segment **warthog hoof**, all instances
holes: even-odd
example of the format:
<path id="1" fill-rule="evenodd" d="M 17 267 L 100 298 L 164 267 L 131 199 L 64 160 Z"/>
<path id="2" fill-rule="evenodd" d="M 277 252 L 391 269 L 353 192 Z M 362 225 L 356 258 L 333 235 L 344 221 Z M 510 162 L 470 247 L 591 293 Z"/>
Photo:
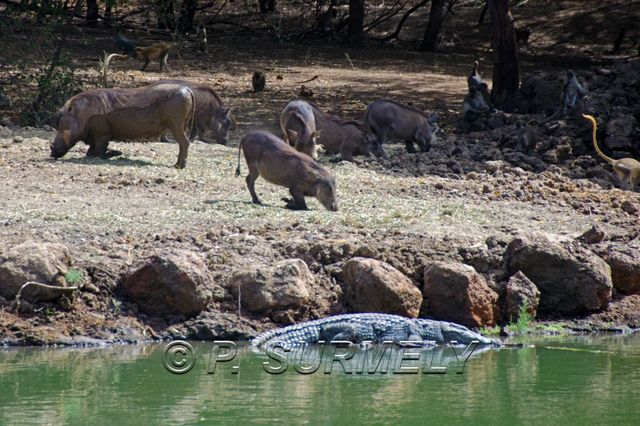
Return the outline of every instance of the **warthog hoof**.
<path id="1" fill-rule="evenodd" d="M 103 154 L 103 158 L 109 158 L 113 157 L 120 156 L 122 155 L 122 151 L 108 149 L 104 155 Z"/>
<path id="2" fill-rule="evenodd" d="M 181 162 L 177 162 L 174 166 L 174 168 L 179 169 L 184 169 L 186 167 L 186 163 L 182 162 L 181 164 Z"/>
<path id="3" fill-rule="evenodd" d="M 286 202 L 286 208 L 292 210 L 307 210 L 309 209 L 305 206 L 300 206 L 296 203 L 294 199 L 290 198 L 281 198 L 283 199 L 281 200 Z"/>

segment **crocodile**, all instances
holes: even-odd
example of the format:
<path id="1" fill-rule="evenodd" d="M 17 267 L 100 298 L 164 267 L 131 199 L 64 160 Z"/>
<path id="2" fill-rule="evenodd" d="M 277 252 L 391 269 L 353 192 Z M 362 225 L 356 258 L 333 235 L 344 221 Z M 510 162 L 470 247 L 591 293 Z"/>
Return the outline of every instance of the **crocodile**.
<path id="1" fill-rule="evenodd" d="M 413 341 L 430 342 L 441 344 L 453 342 L 460 344 L 468 344 L 476 341 L 482 345 L 491 345 L 498 346 L 500 343 L 474 332 L 463 326 L 454 323 L 425 319 L 414 319 L 390 314 L 372 313 L 356 313 L 339 315 L 293 325 L 268 331 L 257 336 L 250 342 L 254 348 L 263 349 L 277 342 L 283 346 L 293 348 L 301 346 L 305 343 L 317 343 L 321 341 L 349 341 L 355 343 L 372 342 L 372 343 Z"/>

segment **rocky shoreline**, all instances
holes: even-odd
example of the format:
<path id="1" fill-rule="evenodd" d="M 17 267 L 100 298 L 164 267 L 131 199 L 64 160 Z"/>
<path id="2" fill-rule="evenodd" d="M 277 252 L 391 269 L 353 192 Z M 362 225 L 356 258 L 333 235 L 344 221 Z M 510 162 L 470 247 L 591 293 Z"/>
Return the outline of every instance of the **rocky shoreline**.
<path id="1" fill-rule="evenodd" d="M 453 321 L 478 329 L 514 322 L 522 304 L 543 323 L 560 324 L 579 333 L 594 330 L 624 332 L 640 327 L 640 201 L 636 192 L 620 190 L 611 167 L 592 153 L 590 127 L 580 113 L 598 111 L 602 146 L 614 156 L 636 156 L 640 102 L 639 59 L 578 73 L 591 91 L 584 104 L 563 119 L 535 124 L 540 136 L 533 154 L 515 150 L 515 121 L 535 119 L 557 107 L 556 88 L 561 77 L 541 73 L 524 79 L 519 115 L 497 114 L 471 127 L 461 125 L 458 115 L 443 115 L 443 133 L 428 153 L 409 154 L 399 145 L 389 145 L 387 160 L 356 158 L 355 163 L 324 163 L 337 177 L 342 208 L 339 213 L 324 212 L 315 203 L 308 212 L 291 212 L 282 208 L 279 191 L 260 181 L 258 191 L 266 194 L 266 207 L 251 206 L 243 180 L 232 178 L 237 148 L 193 143 L 187 170 L 178 172 L 167 167 L 175 156 L 175 145 L 158 143 L 127 144 L 125 157 L 109 160 L 86 160 L 80 148 L 58 163 L 45 158 L 51 129 L 0 127 L 0 175 L 9 194 L 0 206 L 0 345 L 23 345 L 128 343 L 176 338 L 204 340 L 248 338 L 270 328 L 346 312 L 375 311 Z M 19 305 L 15 299 L 23 284 L 31 281 L 60 287 L 79 286 L 73 291 L 28 286 L 23 291 Z"/>

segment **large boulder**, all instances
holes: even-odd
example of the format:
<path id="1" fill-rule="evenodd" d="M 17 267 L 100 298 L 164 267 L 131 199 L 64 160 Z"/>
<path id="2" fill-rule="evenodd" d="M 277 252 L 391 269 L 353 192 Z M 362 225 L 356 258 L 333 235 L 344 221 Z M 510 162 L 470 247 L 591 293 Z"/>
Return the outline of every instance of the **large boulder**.
<path id="1" fill-rule="evenodd" d="M 557 109 L 560 105 L 560 99 L 565 80 L 558 75 L 545 73 L 537 73 L 539 74 L 528 75 L 523 78 L 520 91 L 518 93 L 517 106 L 520 113 L 538 113 Z"/>
<path id="2" fill-rule="evenodd" d="M 505 299 L 506 319 L 514 322 L 518 320 L 520 310 L 523 305 L 526 305 L 527 311 L 532 317 L 536 316 L 540 298 L 540 292 L 534 283 L 521 272 L 519 271 L 509 279 L 505 289 Z"/>
<path id="3" fill-rule="evenodd" d="M 520 236 L 511 241 L 505 253 L 504 262 L 509 273 L 514 274 L 520 270 L 534 283 L 541 293 L 539 312 L 549 314 L 573 315 L 581 314 L 606 308 L 611 298 L 612 291 L 611 270 L 605 261 L 599 257 L 577 245 L 571 245 L 569 249 L 543 235 Z"/>
<path id="4" fill-rule="evenodd" d="M 427 266 L 424 271 L 424 282 L 423 293 L 426 301 L 427 313 L 436 319 L 454 322 L 470 327 L 494 326 L 496 322 L 498 313 L 497 307 L 498 294 L 491 289 L 484 278 L 471 266 L 459 263 L 449 262 L 437 262 Z"/>
<path id="5" fill-rule="evenodd" d="M 62 244 L 50 243 L 40 243 L 29 241 L 13 247 L 0 256 L 0 296 L 9 299 L 14 298 L 22 286 L 27 282 L 34 282 L 63 287 L 67 285 L 64 276 L 69 270 L 71 263 L 71 257 L 69 249 Z M 20 296 L 31 301 L 48 301 L 58 298 L 64 293 L 59 290 L 37 286 L 27 286 Z"/>
<path id="6" fill-rule="evenodd" d="M 179 250 L 172 252 L 162 253 L 149 257 L 134 268 L 124 277 L 121 284 L 125 294 L 132 300 L 137 303 L 142 311 L 150 315 L 164 317 L 164 316 L 180 314 L 188 316 L 195 316 L 205 309 L 212 297 L 211 285 L 212 281 L 206 265 L 202 258 L 196 253 L 184 250 Z"/>
<path id="7" fill-rule="evenodd" d="M 623 114 L 609 120 L 606 124 L 606 134 L 604 142 L 604 145 L 611 150 L 617 150 L 629 152 L 633 150 L 635 143 L 635 137 L 634 130 L 637 125 L 637 121 L 633 115 L 629 114 Z"/>
<path id="8" fill-rule="evenodd" d="M 232 276 L 229 289 L 234 296 L 241 301 L 241 307 L 255 313 L 265 313 L 300 308 L 309 302 L 314 282 L 314 278 L 305 262 L 300 259 L 288 259 L 271 266 L 259 266 L 246 270 L 237 272 Z"/>
<path id="9" fill-rule="evenodd" d="M 616 246 L 618 247 L 608 247 L 606 251 L 602 254 L 604 259 L 610 267 L 613 286 L 619 292 L 625 294 L 640 294 L 640 250 L 637 248 Z"/>
<path id="10" fill-rule="evenodd" d="M 375 312 L 393 314 L 414 318 L 418 316 L 422 302 L 422 296 L 420 291 L 407 277 L 394 267 L 384 262 L 378 260 L 359 257 L 355 257 L 349 260 L 344 266 L 341 277 L 344 284 L 346 302 L 352 312 Z"/>

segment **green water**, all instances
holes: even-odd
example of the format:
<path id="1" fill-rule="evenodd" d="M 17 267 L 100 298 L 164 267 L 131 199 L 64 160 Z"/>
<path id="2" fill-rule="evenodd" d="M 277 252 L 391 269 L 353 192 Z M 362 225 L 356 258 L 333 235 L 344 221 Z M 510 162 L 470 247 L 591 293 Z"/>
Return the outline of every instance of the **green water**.
<path id="1" fill-rule="evenodd" d="M 640 335 L 538 338 L 529 340 L 533 348 L 492 350 L 475 354 L 468 360 L 463 374 L 456 374 L 462 364 L 445 352 L 438 362 L 450 366 L 446 374 L 344 374 L 335 363 L 332 374 L 324 374 L 323 368 L 310 375 L 299 374 L 292 368 L 279 375 L 267 374 L 262 367 L 265 356 L 241 348 L 234 362 L 216 365 L 215 374 L 207 374 L 211 344 L 196 344 L 195 367 L 185 375 L 170 374 L 162 365 L 163 345 L 119 346 L 94 349 L 0 349 L 0 424 L 210 424 L 214 423 L 261 424 L 489 424 L 494 425 L 531 424 L 640 424 Z M 416 360 L 402 365 L 424 365 Z M 239 365 L 237 372 L 231 365 Z"/>

